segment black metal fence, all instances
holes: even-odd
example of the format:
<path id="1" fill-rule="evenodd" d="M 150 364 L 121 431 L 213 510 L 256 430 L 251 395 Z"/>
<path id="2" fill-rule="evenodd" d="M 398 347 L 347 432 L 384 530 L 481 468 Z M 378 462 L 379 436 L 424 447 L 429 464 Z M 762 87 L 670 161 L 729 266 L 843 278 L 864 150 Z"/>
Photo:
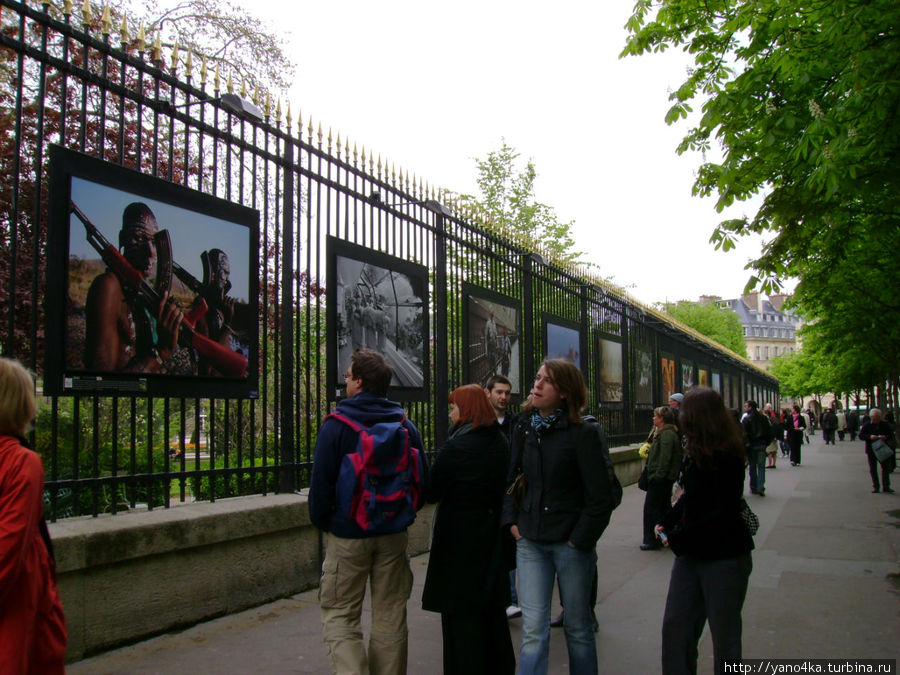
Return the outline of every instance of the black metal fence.
<path id="1" fill-rule="evenodd" d="M 301 489 L 307 484 L 317 427 L 332 405 L 336 391 L 329 386 L 328 340 L 342 340 L 339 327 L 328 325 L 326 308 L 338 298 L 325 284 L 330 259 L 325 240 L 330 236 L 428 269 L 429 310 L 420 335 L 430 357 L 421 366 L 427 385 L 408 404 L 408 416 L 419 425 L 430 451 L 446 436 L 446 397 L 453 387 L 497 369 L 512 374 L 521 401 L 544 354 L 558 351 L 578 361 L 592 391 L 589 412 L 599 417 L 615 445 L 640 439 L 650 427 L 652 406 L 664 401 L 668 393 L 703 383 L 718 388 L 733 407 L 746 396 L 775 402 L 778 382 L 752 365 L 585 274 L 549 262 L 507 236 L 456 214 L 444 194 L 362 150 L 258 96 L 263 120 L 248 119 L 222 96 L 237 93 L 195 55 L 175 52 L 164 59 L 160 51 L 90 18 L 55 17 L 25 4 L 0 0 L 0 255 L 0 348 L 38 373 L 39 391 L 45 360 L 45 295 L 47 270 L 48 150 L 53 143 L 260 211 L 259 391 L 256 399 L 75 395 L 44 398 L 33 438 L 45 464 L 47 505 L 52 518 L 168 506 L 182 502 Z"/>

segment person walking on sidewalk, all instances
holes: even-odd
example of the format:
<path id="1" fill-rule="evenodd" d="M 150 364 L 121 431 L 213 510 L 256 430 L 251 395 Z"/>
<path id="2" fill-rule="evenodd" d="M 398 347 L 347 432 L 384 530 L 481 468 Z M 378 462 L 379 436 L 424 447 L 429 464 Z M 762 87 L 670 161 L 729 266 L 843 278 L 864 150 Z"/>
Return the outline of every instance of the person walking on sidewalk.
<path id="1" fill-rule="evenodd" d="M 792 407 L 792 412 L 788 420 L 788 439 L 790 450 L 790 458 L 791 466 L 798 466 L 801 462 L 801 450 L 804 439 L 806 424 L 804 417 L 801 413 L 798 405 L 794 404 Z"/>
<path id="2" fill-rule="evenodd" d="M 838 418 L 833 408 L 828 408 L 822 415 L 821 420 L 821 424 L 826 445 L 830 444 L 835 445 L 835 437 L 838 426 Z"/>
<path id="3" fill-rule="evenodd" d="M 324 637 L 333 673 L 365 673 L 403 675 L 407 670 L 408 649 L 407 604 L 411 591 L 413 578 L 407 551 L 408 524 L 399 531 L 387 533 L 378 527 L 364 529 L 357 514 L 348 514 L 343 507 L 351 502 L 352 495 L 345 494 L 347 481 L 340 480 L 352 464 L 344 461 L 346 456 L 364 449 L 361 434 L 341 418 L 367 428 L 393 429 L 393 436 L 372 450 L 373 455 L 391 454 L 395 446 L 409 454 L 403 462 L 417 464 L 418 476 L 414 473 L 410 487 L 423 494 L 428 484 L 428 466 L 419 432 L 398 404 L 386 399 L 393 371 L 382 355 L 370 349 L 359 349 L 352 354 L 350 368 L 345 375 L 347 398 L 338 403 L 335 413 L 323 422 L 316 441 L 309 499 L 309 510 L 311 522 L 325 533 L 325 554 L 319 592 Z M 367 582 L 371 588 L 372 625 L 368 651 L 363 641 L 360 619 Z M 414 500 L 411 508 L 420 508 L 425 499 Z"/>
<path id="4" fill-rule="evenodd" d="M 697 672 L 698 646 L 704 623 L 708 622 L 713 642 L 715 673 L 724 673 L 724 661 L 737 663 L 742 655 L 742 608 L 752 567 L 753 540 L 741 518 L 745 451 L 740 427 L 732 420 L 718 392 L 707 388 L 695 388 L 686 394 L 681 409 L 680 419 L 686 443 L 682 476 L 684 492 L 655 529 L 664 543 L 675 553 L 662 627 L 662 675 L 680 675 Z"/>
<path id="5" fill-rule="evenodd" d="M 772 436 L 771 425 L 767 417 L 759 412 L 757 402 L 749 399 L 745 404 L 745 412 L 741 420 L 745 450 L 747 455 L 751 493 L 761 496 L 765 496 L 765 469 L 766 449 Z"/>
<path id="6" fill-rule="evenodd" d="M 872 492 L 877 493 L 881 490 L 886 493 L 894 493 L 890 486 L 890 474 L 893 457 L 881 463 L 873 452 L 872 444 L 879 440 L 885 443 L 895 451 L 896 443 L 893 432 L 887 422 L 882 419 L 882 413 L 880 409 L 874 408 L 870 412 L 870 421 L 862 425 L 859 432 L 859 438 L 865 442 L 865 450 L 873 487 Z M 881 469 L 881 483 L 879 484 L 878 472 L 879 464 Z"/>

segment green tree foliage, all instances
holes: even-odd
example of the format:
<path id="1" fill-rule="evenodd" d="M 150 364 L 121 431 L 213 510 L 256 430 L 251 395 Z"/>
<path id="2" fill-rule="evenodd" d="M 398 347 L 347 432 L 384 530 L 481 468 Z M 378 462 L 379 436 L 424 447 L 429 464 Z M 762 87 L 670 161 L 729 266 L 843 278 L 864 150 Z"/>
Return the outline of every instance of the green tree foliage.
<path id="1" fill-rule="evenodd" d="M 552 207 L 537 201 L 535 197 L 535 182 L 538 174 L 530 158 L 521 169 L 516 165 L 520 155 L 513 147 L 508 145 L 504 138 L 499 149 L 488 153 L 485 159 L 476 159 L 480 196 L 462 194 L 457 196 L 458 200 L 484 222 L 499 224 L 507 228 L 524 241 L 533 243 L 535 247 L 550 254 L 558 263 L 578 263 L 583 253 L 575 250 L 575 243 L 571 231 L 574 221 L 566 222 L 561 221 Z"/>
<path id="2" fill-rule="evenodd" d="M 772 235 L 759 258 L 751 263 L 758 273 L 749 286 L 760 283 L 764 292 L 777 287 L 779 278 L 796 277 L 795 305 L 824 341 L 838 340 L 823 351 L 832 354 L 849 354 L 845 337 L 878 341 L 868 348 L 884 375 L 897 375 L 900 349 L 900 270 L 893 255 L 900 245 L 900 7 L 895 0 L 830 0 L 807 4 L 794 0 L 639 0 L 627 25 L 630 35 L 622 55 L 637 55 L 676 47 L 692 55 L 694 63 L 684 82 L 673 91 L 667 123 L 689 118 L 691 126 L 677 149 L 704 153 L 694 186 L 695 195 L 715 195 L 719 211 L 737 201 L 763 194 L 763 202 L 753 217 L 721 221 L 710 241 L 727 251 L 738 237 L 754 234 Z M 699 100 L 699 115 L 689 114 Z"/>
<path id="3" fill-rule="evenodd" d="M 724 309 L 713 303 L 704 304 L 688 301 L 665 305 L 665 311 L 675 319 L 742 356 L 746 355 L 746 348 L 741 324 L 737 315 L 732 311 Z"/>

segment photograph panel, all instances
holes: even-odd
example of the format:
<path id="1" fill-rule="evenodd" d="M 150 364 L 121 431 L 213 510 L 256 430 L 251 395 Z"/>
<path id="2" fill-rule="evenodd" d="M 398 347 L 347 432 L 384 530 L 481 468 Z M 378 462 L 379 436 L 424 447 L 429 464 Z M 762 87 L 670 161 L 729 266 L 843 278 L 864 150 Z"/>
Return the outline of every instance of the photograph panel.
<path id="1" fill-rule="evenodd" d="M 522 394 L 521 369 L 521 348 L 522 344 L 520 328 L 521 307 L 519 301 L 467 284 L 463 284 L 464 306 L 463 329 L 465 337 L 463 348 L 463 357 L 465 368 L 464 378 L 467 383 L 476 383 L 483 387 L 492 375 L 501 374 L 510 380 L 512 395 Z"/>
<path id="2" fill-rule="evenodd" d="M 424 400 L 426 396 L 428 361 L 428 311 L 427 272 L 425 267 L 329 237 L 328 246 L 330 257 L 328 291 L 329 313 L 329 378 L 337 395 L 341 395 L 344 388 L 343 375 L 349 367 L 352 354 L 356 349 L 367 348 L 380 352 L 393 368 L 390 396 L 410 400 Z"/>

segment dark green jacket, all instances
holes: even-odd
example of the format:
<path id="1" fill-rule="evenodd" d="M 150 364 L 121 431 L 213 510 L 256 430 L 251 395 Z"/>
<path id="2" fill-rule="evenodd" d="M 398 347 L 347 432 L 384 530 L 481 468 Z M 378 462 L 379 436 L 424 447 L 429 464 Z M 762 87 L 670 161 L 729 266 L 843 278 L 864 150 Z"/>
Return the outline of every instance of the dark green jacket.
<path id="1" fill-rule="evenodd" d="M 676 428 L 672 425 L 663 425 L 657 434 L 652 444 L 647 461 L 647 472 L 649 481 L 653 482 L 666 481 L 673 481 L 677 478 L 682 456 L 682 449 L 679 435 Z"/>

